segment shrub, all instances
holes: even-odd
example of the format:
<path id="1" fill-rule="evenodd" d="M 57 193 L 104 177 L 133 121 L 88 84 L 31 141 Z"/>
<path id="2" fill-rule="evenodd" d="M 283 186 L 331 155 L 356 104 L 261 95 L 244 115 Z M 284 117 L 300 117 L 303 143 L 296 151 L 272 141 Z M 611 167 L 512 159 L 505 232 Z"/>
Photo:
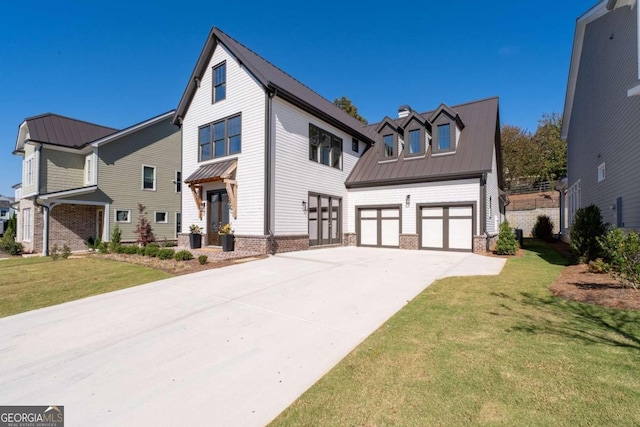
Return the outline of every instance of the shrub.
<path id="1" fill-rule="evenodd" d="M 605 256 L 608 260 L 609 268 L 609 274 L 624 285 L 636 289 L 640 286 L 640 235 L 634 231 L 630 231 L 625 234 L 621 229 L 615 228 L 597 239 Z"/>
<path id="2" fill-rule="evenodd" d="M 164 247 L 168 248 L 171 247 L 177 247 L 177 242 L 173 241 L 168 241 L 164 243 Z"/>
<path id="3" fill-rule="evenodd" d="M 100 254 L 106 254 L 109 252 L 108 247 L 108 242 L 100 242 L 100 244 L 97 248 Z"/>
<path id="4" fill-rule="evenodd" d="M 165 260 L 172 259 L 174 256 L 175 252 L 173 249 L 169 248 L 163 248 L 158 250 L 157 257 L 160 259 Z"/>
<path id="5" fill-rule="evenodd" d="M 208 256 L 206 255 L 201 255 L 198 257 L 198 261 L 200 265 L 204 265 L 206 264 L 208 260 Z"/>
<path id="6" fill-rule="evenodd" d="M 500 223 L 498 240 L 496 246 L 496 253 L 499 255 L 515 255 L 518 248 L 518 244 L 514 233 L 506 219 L 501 225 Z"/>
<path id="7" fill-rule="evenodd" d="M 128 246 L 123 246 L 123 250 L 125 254 L 133 255 L 138 253 L 138 246 L 132 245 L 126 245 Z"/>
<path id="8" fill-rule="evenodd" d="M 194 258 L 192 253 L 186 250 L 182 250 L 175 253 L 174 258 L 178 261 L 183 261 L 190 260 Z"/>
<path id="9" fill-rule="evenodd" d="M 156 257 L 158 254 L 159 250 L 160 250 L 158 246 L 154 246 L 150 245 L 146 247 L 145 248 L 145 255 L 151 257 Z"/>
<path id="10" fill-rule="evenodd" d="M 59 259 L 60 255 L 60 250 L 57 244 L 54 244 L 49 251 L 49 256 L 53 259 L 51 260 L 56 261 Z"/>
<path id="11" fill-rule="evenodd" d="M 588 271 L 591 273 L 601 274 L 606 273 L 609 271 L 610 266 L 601 258 L 597 258 L 596 260 L 592 261 L 589 262 L 588 267 Z"/>
<path id="12" fill-rule="evenodd" d="M 115 247 L 115 251 L 114 252 L 118 254 L 124 254 L 126 246 L 124 245 L 117 245 L 119 246 Z"/>
<path id="13" fill-rule="evenodd" d="M 601 248 L 598 242 L 598 238 L 604 235 L 606 231 L 606 226 L 603 222 L 600 210 L 596 205 L 591 205 L 586 207 L 578 209 L 575 214 L 574 221 L 570 231 L 571 246 L 578 256 L 581 262 L 589 262 L 601 256 Z"/>
<path id="14" fill-rule="evenodd" d="M 154 242 L 150 243 L 149 243 L 144 247 L 154 247 L 158 248 L 161 246 L 158 243 Z"/>
<path id="15" fill-rule="evenodd" d="M 112 231 L 111 237 L 108 248 L 110 252 L 112 252 L 117 253 L 117 249 L 121 244 L 121 231 L 117 223 Z"/>
<path id="16" fill-rule="evenodd" d="M 551 240 L 553 237 L 553 231 L 554 225 L 549 216 L 545 215 L 541 215 L 537 217 L 537 220 L 532 230 L 532 236 L 539 239 L 546 240 Z"/>
<path id="17" fill-rule="evenodd" d="M 66 244 L 64 244 L 60 256 L 64 259 L 68 259 L 69 257 L 72 253 L 68 245 Z"/>
<path id="18" fill-rule="evenodd" d="M 144 256 L 145 254 L 145 248 L 140 246 L 136 246 L 136 254 Z"/>
<path id="19" fill-rule="evenodd" d="M 11 243 L 4 247 L 5 251 L 11 255 L 21 255 L 24 249 L 22 244 L 15 241 Z"/>

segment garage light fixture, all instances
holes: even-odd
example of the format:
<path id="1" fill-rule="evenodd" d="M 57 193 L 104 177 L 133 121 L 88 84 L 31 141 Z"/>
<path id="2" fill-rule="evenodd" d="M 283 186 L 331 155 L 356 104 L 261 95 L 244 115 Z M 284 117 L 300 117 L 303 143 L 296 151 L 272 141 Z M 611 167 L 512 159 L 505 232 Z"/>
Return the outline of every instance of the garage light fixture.
<path id="1" fill-rule="evenodd" d="M 410 207 L 410 195 L 406 195 L 405 204 L 405 205 L 407 208 Z"/>
<path id="2" fill-rule="evenodd" d="M 302 201 L 302 210 L 303 212 L 307 212 L 308 210 L 307 205 L 307 201 Z"/>

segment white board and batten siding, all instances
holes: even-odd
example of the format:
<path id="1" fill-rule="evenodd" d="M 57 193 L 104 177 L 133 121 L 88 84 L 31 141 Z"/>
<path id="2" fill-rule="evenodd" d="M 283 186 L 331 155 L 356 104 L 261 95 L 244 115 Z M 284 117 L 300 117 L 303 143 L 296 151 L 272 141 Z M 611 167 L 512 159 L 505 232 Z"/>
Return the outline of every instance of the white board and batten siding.
<path id="1" fill-rule="evenodd" d="M 402 228 L 399 234 L 417 234 L 416 222 L 417 218 L 416 204 L 455 204 L 465 202 L 471 204 L 475 202 L 476 206 L 480 206 L 480 184 L 479 179 L 462 179 L 464 180 L 421 183 L 359 189 L 350 189 L 349 193 L 347 210 L 345 220 L 346 230 L 350 233 L 356 233 L 356 210 L 359 206 L 363 207 L 370 206 L 396 206 L 401 205 Z M 479 215 L 475 215 L 476 230 L 480 230 Z M 410 195 L 410 203 L 408 208 L 405 204 L 407 194 Z"/>
<path id="2" fill-rule="evenodd" d="M 485 207 L 486 227 L 487 233 L 491 235 L 499 233 L 499 225 L 501 221 L 500 212 L 498 178 L 495 148 L 492 157 L 492 171 L 487 174 L 486 189 L 486 203 Z"/>
<path id="3" fill-rule="evenodd" d="M 264 185 L 265 103 L 265 93 L 260 84 L 237 61 L 220 43 L 216 48 L 206 69 L 205 73 L 183 120 L 182 176 L 185 180 L 201 165 L 235 158 L 239 159 L 236 177 L 238 184 L 237 220 L 230 216 L 232 225 L 237 234 L 252 235 L 263 235 Z M 198 158 L 199 143 L 198 138 L 198 127 L 238 114 L 242 113 L 241 124 L 241 153 L 199 163 Z M 188 186 L 184 184 L 182 192 L 182 216 L 183 232 L 187 232 L 191 224 L 200 225 L 206 233 L 206 213 L 202 220 L 198 219 L 198 210 Z M 226 99 L 212 104 L 212 87 L 213 83 L 212 68 L 226 60 Z M 207 190 L 221 188 L 220 183 L 204 184 L 205 197 Z"/>
<path id="4" fill-rule="evenodd" d="M 352 151 L 352 137 L 276 96 L 273 100 L 273 127 L 275 146 L 275 190 L 274 194 L 275 212 L 275 235 L 294 235 L 309 234 L 308 214 L 302 210 L 302 202 L 308 202 L 309 192 L 342 198 L 342 217 L 344 222 L 347 203 L 347 191 L 344 184 L 360 155 Z M 309 160 L 309 127 L 310 123 L 343 139 L 342 170 L 318 163 Z"/>

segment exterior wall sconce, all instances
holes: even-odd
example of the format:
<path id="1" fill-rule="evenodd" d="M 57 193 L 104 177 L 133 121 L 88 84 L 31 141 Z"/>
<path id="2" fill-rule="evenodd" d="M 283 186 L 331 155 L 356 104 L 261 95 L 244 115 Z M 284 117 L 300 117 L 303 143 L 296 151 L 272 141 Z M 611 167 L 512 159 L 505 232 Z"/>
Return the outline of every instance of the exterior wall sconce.
<path id="1" fill-rule="evenodd" d="M 302 201 L 302 210 L 303 212 L 307 212 L 308 211 L 307 202 L 308 201 Z"/>
<path id="2" fill-rule="evenodd" d="M 406 195 L 405 204 L 405 205 L 407 208 L 410 207 L 410 195 Z"/>

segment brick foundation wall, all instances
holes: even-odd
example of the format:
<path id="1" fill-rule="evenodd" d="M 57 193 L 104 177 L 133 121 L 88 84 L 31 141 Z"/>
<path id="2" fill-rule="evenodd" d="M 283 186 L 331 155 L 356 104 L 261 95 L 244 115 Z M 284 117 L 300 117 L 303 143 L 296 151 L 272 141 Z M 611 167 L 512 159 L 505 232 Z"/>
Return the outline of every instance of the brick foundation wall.
<path id="1" fill-rule="evenodd" d="M 273 245 L 273 249 L 275 253 L 280 253 L 296 251 L 307 250 L 309 249 L 309 235 L 292 235 L 290 236 L 274 236 Z"/>
<path id="2" fill-rule="evenodd" d="M 73 251 L 81 251 L 87 249 L 86 242 L 88 238 L 96 236 L 96 206 L 84 205 L 61 204 L 53 207 L 50 211 L 49 234 L 49 250 L 56 244 L 60 249 L 66 244 Z M 42 225 L 35 229 L 40 231 L 40 240 L 42 240 L 42 232 L 43 228 Z"/>
<path id="3" fill-rule="evenodd" d="M 418 250 L 419 246 L 418 235 L 416 234 L 400 234 L 399 239 L 399 245 L 400 249 Z"/>
<path id="4" fill-rule="evenodd" d="M 357 246 L 357 237 L 355 233 L 344 233 L 343 236 L 343 245 L 346 246 Z"/>
<path id="5" fill-rule="evenodd" d="M 269 240 L 268 236 L 258 235 L 253 236 L 247 235 L 249 236 L 236 235 L 235 238 L 234 249 L 241 251 L 249 251 L 256 252 L 264 254 L 270 254 Z"/>
<path id="6" fill-rule="evenodd" d="M 475 235 L 477 236 L 473 236 L 473 253 L 485 253 L 487 250 L 487 237 L 484 235 Z"/>

